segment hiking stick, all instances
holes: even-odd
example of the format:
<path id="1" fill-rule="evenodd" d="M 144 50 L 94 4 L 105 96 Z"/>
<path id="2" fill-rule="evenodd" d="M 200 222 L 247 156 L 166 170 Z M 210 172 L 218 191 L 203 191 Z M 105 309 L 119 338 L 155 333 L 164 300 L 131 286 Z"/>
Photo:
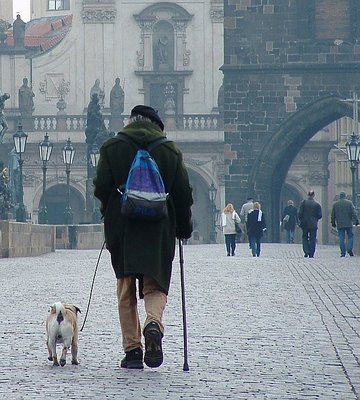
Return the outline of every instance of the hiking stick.
<path id="1" fill-rule="evenodd" d="M 184 270 L 184 263 L 183 252 L 182 239 L 179 239 L 179 255 L 180 265 L 181 287 L 181 292 L 182 306 L 183 326 L 183 330 L 184 352 L 184 358 L 183 371 L 189 371 L 188 361 L 187 346 L 187 331 L 186 316 L 185 297 L 185 293 Z"/>

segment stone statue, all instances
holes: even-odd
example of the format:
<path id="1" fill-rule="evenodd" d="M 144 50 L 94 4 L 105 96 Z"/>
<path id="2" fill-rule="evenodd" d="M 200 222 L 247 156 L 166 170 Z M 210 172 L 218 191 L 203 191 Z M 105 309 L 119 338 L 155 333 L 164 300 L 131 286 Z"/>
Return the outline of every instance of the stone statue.
<path id="1" fill-rule="evenodd" d="M 12 206 L 19 203 L 19 197 L 20 177 L 20 173 L 18 157 L 16 153 L 14 146 L 11 151 L 10 151 L 8 155 L 9 171 L 10 184 L 9 185 Z"/>
<path id="2" fill-rule="evenodd" d="M 120 80 L 121 79 L 117 78 L 115 80 L 115 84 L 111 90 L 110 95 L 110 104 L 111 114 L 114 116 L 118 116 L 122 114 L 124 110 L 124 95 L 125 97 L 124 91 L 120 84 Z"/>
<path id="3" fill-rule="evenodd" d="M 85 130 L 86 142 L 88 146 L 92 146 L 96 142 L 99 137 L 103 136 L 107 134 L 107 130 L 104 123 L 104 120 L 99 103 L 99 99 L 97 94 L 93 93 L 91 100 L 88 106 L 87 113 L 87 126 Z"/>
<path id="4" fill-rule="evenodd" d="M 10 24 L 6 21 L 2 19 L 0 19 L 0 45 L 5 45 L 6 40 L 8 35 L 7 35 L 6 31 L 11 27 L 11 24 Z"/>
<path id="5" fill-rule="evenodd" d="M 4 220 L 7 219 L 7 212 L 11 207 L 11 196 L 9 186 L 9 179 L 8 168 L 4 167 L 4 165 L 3 161 L 0 161 L 0 219 Z"/>
<path id="6" fill-rule="evenodd" d="M 96 79 L 94 84 L 90 91 L 90 101 L 92 100 L 93 94 L 97 94 L 99 101 L 100 107 L 103 107 L 104 105 L 105 93 L 103 89 L 101 88 L 100 87 L 100 80 L 98 79 Z"/>
<path id="7" fill-rule="evenodd" d="M 7 93 L 3 93 L 5 94 L 0 95 L 0 125 L 2 128 L 2 130 L 0 132 L 0 142 L 1 144 L 5 133 L 8 128 L 8 125 L 6 120 L 4 111 L 5 105 L 5 101 L 9 99 L 10 97 L 11 96 Z"/>
<path id="8" fill-rule="evenodd" d="M 14 46 L 18 48 L 23 48 L 25 44 L 25 30 L 26 24 L 21 18 L 19 14 L 16 17 L 16 19 L 13 24 L 13 28 Z"/>
<path id="9" fill-rule="evenodd" d="M 27 116 L 31 116 L 35 108 L 34 109 L 34 104 L 33 97 L 35 97 L 35 95 L 31 88 L 31 87 L 28 86 L 28 80 L 27 78 L 23 78 L 23 84 L 19 89 L 18 93 L 19 107 L 21 115 L 26 117 Z"/>
<path id="10" fill-rule="evenodd" d="M 167 64 L 168 62 L 168 52 L 167 48 L 168 44 L 168 38 L 167 36 L 163 36 L 158 40 L 157 49 L 157 55 L 159 64 Z"/>

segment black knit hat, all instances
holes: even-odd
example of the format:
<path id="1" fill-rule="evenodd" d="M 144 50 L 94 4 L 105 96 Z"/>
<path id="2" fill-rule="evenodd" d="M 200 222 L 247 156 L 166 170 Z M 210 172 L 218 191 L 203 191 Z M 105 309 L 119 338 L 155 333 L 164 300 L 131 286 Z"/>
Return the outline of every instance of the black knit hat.
<path id="1" fill-rule="evenodd" d="M 137 115 L 140 115 L 144 117 L 149 118 L 152 122 L 156 124 L 160 127 L 163 132 L 164 128 L 164 125 L 159 116 L 156 110 L 149 106 L 141 105 L 136 105 L 131 111 L 131 113 L 130 117 L 133 117 Z"/>

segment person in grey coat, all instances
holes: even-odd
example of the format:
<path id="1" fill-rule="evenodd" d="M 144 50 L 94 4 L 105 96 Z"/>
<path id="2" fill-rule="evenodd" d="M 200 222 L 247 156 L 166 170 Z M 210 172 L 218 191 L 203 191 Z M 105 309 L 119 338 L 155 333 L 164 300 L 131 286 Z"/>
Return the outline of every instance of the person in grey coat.
<path id="1" fill-rule="evenodd" d="M 354 204 L 350 200 L 346 199 L 346 193 L 342 191 L 339 195 L 339 200 L 334 203 L 332 208 L 331 215 L 331 223 L 334 228 L 337 228 L 339 240 L 339 244 L 341 255 L 341 257 L 345 257 L 346 251 L 350 256 L 354 256 L 353 251 L 353 222 L 356 226 L 359 225 L 359 221 Z M 347 234 L 347 247 L 345 244 L 345 237 Z"/>
<path id="2" fill-rule="evenodd" d="M 313 190 L 308 191 L 308 198 L 302 201 L 300 205 L 299 210 L 298 217 L 300 226 L 302 230 L 302 241 L 304 256 L 305 257 L 313 258 L 315 253 L 316 245 L 316 241 L 318 225 L 318 221 L 322 218 L 322 209 L 319 203 L 314 200 L 315 194 Z"/>

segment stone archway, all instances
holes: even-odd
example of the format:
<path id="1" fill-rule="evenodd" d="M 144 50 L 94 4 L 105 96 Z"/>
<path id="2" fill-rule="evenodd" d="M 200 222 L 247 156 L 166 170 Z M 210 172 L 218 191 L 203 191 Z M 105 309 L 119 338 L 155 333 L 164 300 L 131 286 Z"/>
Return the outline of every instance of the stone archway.
<path id="1" fill-rule="evenodd" d="M 50 224 L 59 225 L 64 224 L 64 214 L 66 202 L 66 198 L 67 188 L 65 184 L 59 184 L 52 186 L 46 190 L 46 204 L 48 215 L 48 223 Z M 73 223 L 76 224 L 83 223 L 85 220 L 85 202 L 84 198 L 78 190 L 71 186 L 70 187 L 70 203 L 71 209 L 73 213 Z"/>
<path id="2" fill-rule="evenodd" d="M 327 96 L 309 104 L 297 112 L 293 114 L 286 120 L 279 127 L 262 150 L 255 162 L 249 178 L 248 192 L 254 194 L 264 203 L 269 223 L 269 236 L 272 241 L 279 241 L 280 235 L 279 219 L 281 190 L 287 173 L 295 157 L 306 143 L 321 129 L 332 122 L 344 116 L 352 116 L 352 107 L 339 96 Z"/>

